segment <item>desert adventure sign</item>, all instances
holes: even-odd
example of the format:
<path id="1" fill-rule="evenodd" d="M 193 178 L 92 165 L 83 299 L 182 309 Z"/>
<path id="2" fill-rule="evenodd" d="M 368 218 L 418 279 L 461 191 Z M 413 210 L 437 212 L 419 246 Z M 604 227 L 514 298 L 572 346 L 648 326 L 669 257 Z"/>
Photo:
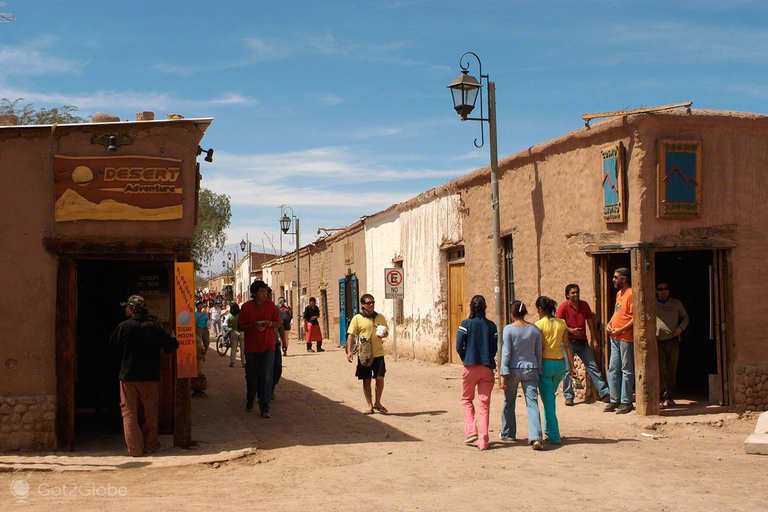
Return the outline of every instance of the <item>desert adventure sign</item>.
<path id="1" fill-rule="evenodd" d="M 55 213 L 55 221 L 92 220 L 121 220 L 144 221 L 182 219 L 182 161 L 177 159 L 139 156 L 91 157 L 75 157 L 56 155 L 54 159 Z"/>

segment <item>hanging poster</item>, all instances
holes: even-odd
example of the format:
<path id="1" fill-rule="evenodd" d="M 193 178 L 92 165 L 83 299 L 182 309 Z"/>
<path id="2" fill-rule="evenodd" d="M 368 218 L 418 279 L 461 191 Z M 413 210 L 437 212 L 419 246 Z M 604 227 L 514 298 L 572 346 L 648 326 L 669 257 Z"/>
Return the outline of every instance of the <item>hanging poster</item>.
<path id="1" fill-rule="evenodd" d="M 696 217 L 700 215 L 701 199 L 701 166 L 702 142 L 694 140 L 683 140 L 661 139 L 658 143 L 657 200 L 657 216 L 670 218 L 691 217 Z"/>
<path id="2" fill-rule="evenodd" d="M 55 221 L 99 220 L 162 221 L 182 218 L 182 160 L 168 158 L 133 156 L 75 157 L 55 154 L 54 161 Z"/>
<path id="3" fill-rule="evenodd" d="M 605 223 L 621 223 L 625 222 L 625 210 L 626 212 L 623 153 L 623 143 L 618 143 L 601 150 L 601 180 L 603 203 L 603 215 Z"/>
<path id="4" fill-rule="evenodd" d="M 191 261 L 181 263 L 175 263 L 174 274 L 175 300 L 176 336 L 179 343 L 179 347 L 176 352 L 177 356 L 177 378 L 193 378 L 197 376 L 196 330 L 194 318 L 195 308 L 194 281 L 194 265 Z"/>

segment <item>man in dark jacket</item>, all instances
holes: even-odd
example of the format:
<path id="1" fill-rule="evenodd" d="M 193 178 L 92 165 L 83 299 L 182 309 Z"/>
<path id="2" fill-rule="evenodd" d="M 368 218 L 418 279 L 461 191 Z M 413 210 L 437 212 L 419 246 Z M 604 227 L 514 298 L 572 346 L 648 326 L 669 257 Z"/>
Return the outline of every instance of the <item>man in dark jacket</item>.
<path id="1" fill-rule="evenodd" d="M 140 295 L 134 295 L 120 305 L 125 307 L 125 313 L 128 319 L 120 323 L 110 337 L 109 346 L 121 354 L 120 387 L 121 409 L 128 454 L 135 457 L 147 453 L 153 453 L 161 449 L 158 437 L 160 363 L 159 357 L 161 349 L 170 355 L 179 345 L 178 341 L 167 333 L 155 322 L 149 319 L 146 301 Z"/>

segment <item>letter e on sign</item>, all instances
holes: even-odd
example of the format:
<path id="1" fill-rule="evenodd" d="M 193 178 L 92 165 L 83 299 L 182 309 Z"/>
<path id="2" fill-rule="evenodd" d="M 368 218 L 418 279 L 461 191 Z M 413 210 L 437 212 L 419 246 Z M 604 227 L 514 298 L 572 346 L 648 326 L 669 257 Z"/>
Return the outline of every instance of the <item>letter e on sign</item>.
<path id="1" fill-rule="evenodd" d="M 401 268 L 385 268 L 385 299 L 404 299 L 404 270 Z"/>

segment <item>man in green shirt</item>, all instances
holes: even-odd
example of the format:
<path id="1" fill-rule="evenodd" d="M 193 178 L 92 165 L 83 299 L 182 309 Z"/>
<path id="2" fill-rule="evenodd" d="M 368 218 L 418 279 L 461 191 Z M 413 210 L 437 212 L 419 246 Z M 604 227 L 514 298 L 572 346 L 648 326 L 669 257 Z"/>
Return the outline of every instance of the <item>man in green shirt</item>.
<path id="1" fill-rule="evenodd" d="M 657 284 L 656 289 L 657 300 L 656 307 L 656 332 L 659 360 L 660 388 L 660 399 L 663 406 L 675 406 L 674 402 L 676 387 L 676 375 L 680 346 L 680 336 L 689 324 L 689 317 L 684 307 L 680 301 L 670 297 L 670 292 L 668 283 L 662 281 Z"/>

